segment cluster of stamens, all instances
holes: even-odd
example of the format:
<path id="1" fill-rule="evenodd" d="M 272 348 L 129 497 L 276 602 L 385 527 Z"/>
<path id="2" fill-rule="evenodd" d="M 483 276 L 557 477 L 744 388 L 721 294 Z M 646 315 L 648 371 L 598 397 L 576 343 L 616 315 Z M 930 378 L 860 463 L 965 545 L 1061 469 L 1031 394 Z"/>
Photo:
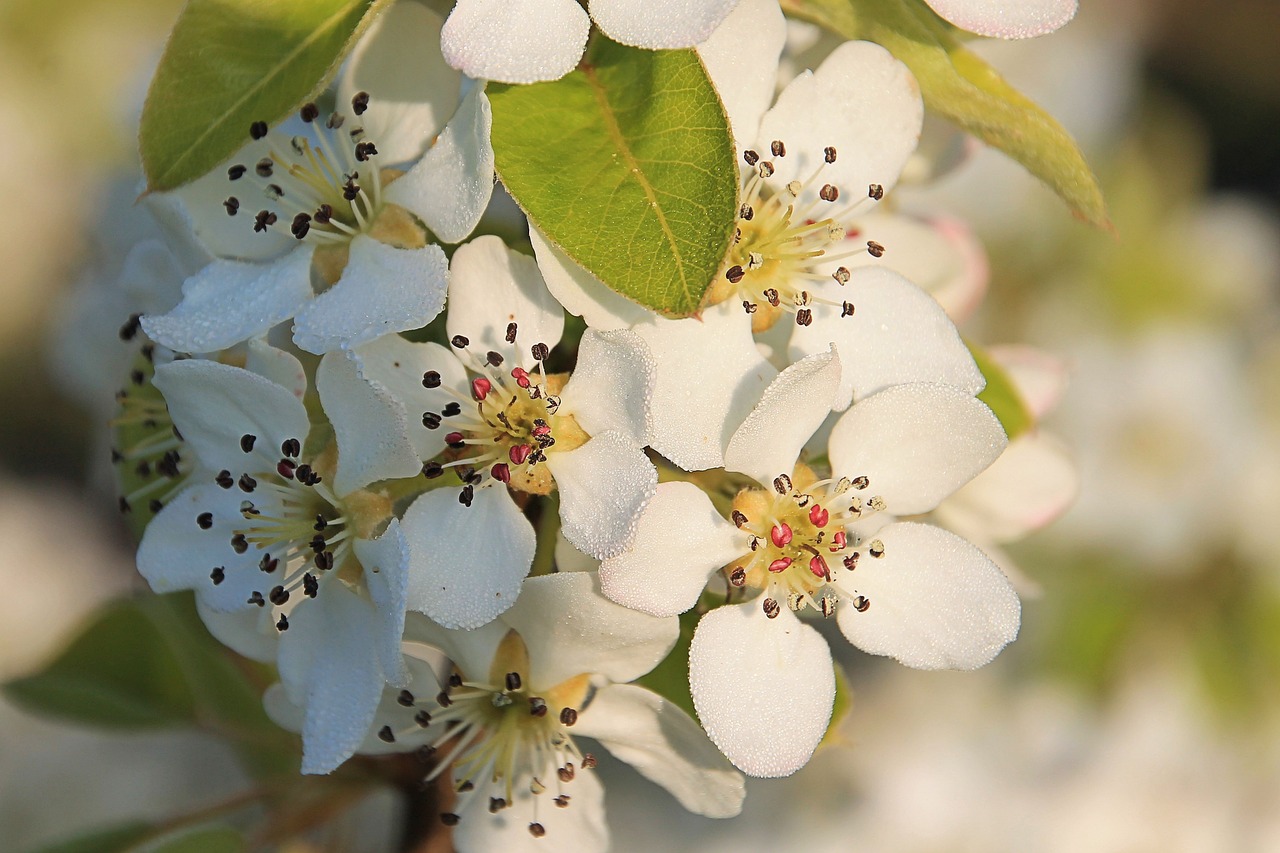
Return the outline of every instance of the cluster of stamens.
<path id="1" fill-rule="evenodd" d="M 848 300 L 834 301 L 810 292 L 814 282 L 833 279 L 844 286 L 852 273 L 842 265 L 832 273 L 817 273 L 813 266 L 867 254 L 880 258 L 886 249 L 872 240 L 857 249 L 838 249 L 839 245 L 858 234 L 847 221 L 869 202 L 879 201 L 884 194 L 882 185 L 869 185 L 866 196 L 832 209 L 824 209 L 841 199 L 841 189 L 830 183 L 821 183 L 824 168 L 837 160 L 836 148 L 827 146 L 817 169 L 805 181 L 793 180 L 778 189 L 771 180 L 775 173 L 774 161 L 764 159 L 754 150 L 743 151 L 748 170 L 731 247 L 725 263 L 724 280 L 742 301 L 743 309 L 753 316 L 753 327 L 768 328 L 784 313 L 790 313 L 799 326 L 811 325 L 814 305 L 826 305 L 839 310 L 842 317 L 854 315 L 854 304 Z M 771 143 L 771 155 L 776 158 L 786 157 L 786 145 L 777 139 Z M 811 200 L 801 204 L 801 197 L 814 187 L 819 187 Z"/>
<path id="2" fill-rule="evenodd" d="M 112 462 L 121 469 L 120 479 L 136 483 L 132 489 L 118 497 L 119 512 L 127 514 L 144 510 L 154 515 L 180 491 L 193 467 L 184 454 L 184 440 L 170 417 L 166 403 L 151 383 L 156 345 L 147 341 L 139 348 L 142 359 L 130 372 L 128 385 L 115 394 L 119 412 L 111 422 L 118 438 L 130 437 L 131 443 L 111 448 Z M 136 339 L 140 331 L 139 315 L 133 315 L 120 329 L 119 336 L 126 342 Z"/>
<path id="3" fill-rule="evenodd" d="M 504 368 L 506 357 L 493 350 L 481 356 L 471 350 L 469 338 L 456 334 L 450 342 L 473 375 L 465 392 L 446 386 L 437 371 L 425 372 L 422 382 L 427 389 L 438 389 L 454 398 L 438 411 L 425 411 L 421 417 L 424 428 L 446 430 L 444 461 L 432 460 L 424 464 L 423 475 L 433 479 L 452 469 L 463 484 L 458 500 L 469 507 L 477 489 L 499 483 L 527 491 L 544 492 L 536 485 L 548 452 L 557 442 L 557 434 L 569 425 L 556 415 L 562 401 L 551 391 L 543 366 L 550 352 L 546 344 L 539 342 L 529 348 L 536 364 L 533 374 L 521 367 Z M 519 328 L 513 321 L 506 328 L 505 341 L 514 346 Z"/>
<path id="4" fill-rule="evenodd" d="M 252 547 L 262 552 L 256 568 L 265 576 L 262 590 L 253 590 L 246 603 L 262 607 L 271 605 L 278 614 L 276 626 L 281 632 L 288 629 L 289 602 L 297 594 L 314 599 L 320 591 L 321 576 L 343 565 L 350 551 L 352 527 L 337 508 L 338 501 L 310 464 L 299 462 L 302 446 L 296 437 L 283 441 L 275 468 L 262 470 L 261 454 L 252 457 L 254 468 L 236 473 L 224 468 L 213 479 L 223 490 L 237 489 L 245 495 L 238 508 L 241 522 L 234 526 L 229 542 L 236 554 L 245 554 Z M 197 514 L 196 525 L 202 531 L 212 531 L 215 520 L 211 511 Z M 240 438 L 240 451 L 253 455 L 258 438 L 247 433 Z M 225 580 L 226 566 L 215 566 L 210 573 L 210 581 L 217 586 Z"/>
<path id="5" fill-rule="evenodd" d="M 847 527 L 888 507 L 880 495 L 863 496 L 871 486 L 867 477 L 819 480 L 804 490 L 795 487 L 789 475 L 783 474 L 774 479 L 772 492 L 757 489 L 741 493 L 735 501 L 732 519 L 737 527 L 750 535 L 750 552 L 725 568 L 729 582 L 734 587 L 750 586 L 766 591 L 761 604 L 768 618 L 776 617 L 784 604 L 794 612 L 811 606 L 829 618 L 843 599 L 860 613 L 871 607 L 868 597 L 849 593 L 833 582 L 836 571 L 854 572 L 864 552 L 877 560 L 885 555 L 884 543 L 875 538 L 865 543 Z"/>
<path id="6" fill-rule="evenodd" d="M 363 126 L 345 128 L 346 117 L 334 111 L 322 125 L 317 123 L 319 109 L 311 102 L 301 107 L 300 118 L 315 128 L 315 144 L 304 136 L 293 136 L 286 151 L 273 146 L 267 155 L 251 165 L 237 163 L 227 170 L 231 182 L 247 181 L 265 195 L 269 204 L 253 215 L 252 230 L 261 234 L 286 221 L 291 235 L 299 240 L 310 239 L 319 243 L 339 243 L 369 229 L 382 207 L 382 176 L 371 160 L 378 152 L 375 143 L 365 138 Z M 357 118 L 369 108 L 369 94 L 362 92 L 352 98 L 352 111 Z M 240 196 L 232 194 L 222 203 L 228 215 L 239 216 L 242 205 Z M 268 136 L 267 123 L 258 120 L 250 126 L 251 139 L 258 140 Z"/>
<path id="7" fill-rule="evenodd" d="M 525 785 L 534 798 L 534 819 L 527 828 L 535 838 L 546 835 L 545 826 L 536 819 L 541 796 L 550 792 L 555 807 L 568 808 L 572 797 L 564 791 L 580 771 L 596 767 L 595 756 L 581 752 L 567 730 L 578 720 L 577 708 L 557 705 L 551 696 L 536 695 L 520 672 L 510 671 L 497 684 L 467 680 L 456 671 L 433 701 L 420 702 L 410 690 L 401 690 L 397 703 L 412 713 L 412 723 L 398 729 L 385 725 L 377 734 L 384 743 L 419 739 L 430 730 L 438 732 L 417 750 L 421 761 L 435 765 L 425 781 L 432 781 L 452 765 L 456 791 L 469 794 L 478 785 L 488 785 L 489 812 L 495 815 L 514 804 L 517 784 Z M 458 813 L 441 813 L 442 822 L 452 827 L 460 821 Z"/>

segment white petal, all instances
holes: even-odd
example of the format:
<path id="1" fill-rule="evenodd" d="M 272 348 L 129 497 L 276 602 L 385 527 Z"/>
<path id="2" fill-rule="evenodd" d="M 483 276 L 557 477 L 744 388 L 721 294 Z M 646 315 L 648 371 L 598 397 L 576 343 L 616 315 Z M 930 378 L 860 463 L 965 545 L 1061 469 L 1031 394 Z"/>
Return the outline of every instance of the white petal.
<path id="1" fill-rule="evenodd" d="M 701 470 L 724 466 L 723 450 L 734 430 L 739 426 L 777 372 L 758 352 L 750 330 L 750 319 L 736 303 L 724 302 L 706 309 L 700 318 L 676 320 L 657 318 L 634 329 L 648 344 L 657 366 L 652 401 L 654 427 L 652 448 L 685 470 Z"/>
<path id="2" fill-rule="evenodd" d="M 446 389 L 462 394 L 469 393 L 466 372 L 456 357 L 443 346 L 433 343 L 414 343 L 398 335 L 387 335 L 357 349 L 361 377 L 384 387 L 404 410 L 410 439 L 420 460 L 431 459 L 445 449 L 444 436 L 448 431 L 441 428 L 432 430 L 423 425 L 421 415 L 428 411 L 439 412 L 447 403 L 456 399 Z M 423 375 L 430 370 L 441 374 L 441 388 L 429 390 L 423 386 Z"/>
<path id="3" fill-rule="evenodd" d="M 786 23 L 776 0 L 742 0 L 712 35 L 697 46 L 697 51 L 723 103 L 739 148 L 746 148 L 755 142 L 761 117 L 771 104 L 777 83 L 779 58 L 786 40 Z"/>
<path id="4" fill-rule="evenodd" d="M 159 366 L 155 372 L 154 384 L 164 395 L 174 424 L 201 462 L 213 470 L 225 468 L 233 472 L 273 470 L 279 458 L 281 444 L 291 437 L 303 442 L 309 431 L 309 420 L 303 403 L 289 390 L 247 370 L 207 360 L 187 359 Z M 244 435 L 254 435 L 253 457 L 247 457 L 240 447 Z"/>
<path id="5" fill-rule="evenodd" d="M 396 686 L 404 686 L 408 676 L 401 648 L 407 602 L 409 554 L 408 545 L 398 519 L 393 518 L 381 536 L 372 540 L 356 538 L 353 543 L 353 550 L 362 567 L 364 580 L 375 610 L 377 623 L 374 639 L 382 670 L 388 682 Z"/>
<path id="6" fill-rule="evenodd" d="M 307 774 L 329 774 L 354 753 L 364 738 L 374 716 L 385 683 L 376 652 L 374 608 L 335 579 L 325 584 L 316 600 L 301 603 L 291 614 L 289 629 L 280 638 L 279 674 L 291 701 L 304 708 L 302 773 Z"/>
<path id="7" fill-rule="evenodd" d="M 572 797 L 568 808 L 557 808 L 550 802 L 550 792 L 536 797 L 529 792 L 530 780 L 526 778 L 516 780 L 513 803 L 496 814 L 489 814 L 490 788 L 480 784 L 471 792 L 459 795 L 456 808 L 461 820 L 453 830 L 452 842 L 457 853 L 550 853 L 555 850 L 570 853 L 604 853 L 609 847 L 609 832 L 604 810 L 603 787 L 595 772 L 578 772 L 573 781 L 564 786 L 564 791 Z M 541 840 L 532 836 L 527 827 L 534 822 L 540 823 L 547 832 Z"/>
<path id="8" fill-rule="evenodd" d="M 432 647 L 442 653 L 469 679 L 487 679 L 490 673 L 491 665 L 499 645 L 510 629 L 502 620 L 493 620 L 474 629 L 462 630 L 447 629 L 418 613 L 411 612 L 406 615 L 405 642 L 417 643 Z"/>
<path id="9" fill-rule="evenodd" d="M 588 15 L 574 0 L 459 0 L 444 26 L 441 44 L 447 62 L 473 78 L 513 83 L 528 83 L 558 79 L 573 69 L 581 58 L 590 26 Z"/>
<path id="10" fill-rule="evenodd" d="M 851 199 L 866 193 L 869 184 L 879 184 L 889 191 L 916 145 L 923 122 L 923 106 L 918 86 L 908 69 L 883 48 L 869 42 L 848 42 L 835 49 L 815 72 L 806 72 L 796 77 L 780 94 L 774 106 L 764 115 L 756 141 L 766 153 L 772 139 L 786 143 L 786 156 L 772 159 L 776 172 L 773 180 L 780 186 L 793 179 L 806 180 L 823 162 L 825 146 L 837 148 L 837 161 L 822 168 L 822 181 L 836 186 Z"/>
<path id="11" fill-rule="evenodd" d="M 265 338 L 253 338 L 248 341 L 245 368 L 251 372 L 261 376 L 287 389 L 300 401 L 304 398 L 308 386 L 307 375 L 298 358 L 286 351 L 273 346 L 267 342 Z"/>
<path id="12" fill-rule="evenodd" d="M 840 392 L 835 407 L 839 410 L 888 386 L 913 382 L 929 382 L 951 385 L 976 395 L 986 383 L 950 319 L 932 297 L 896 273 L 884 268 L 865 268 L 854 271 L 848 284 L 820 283 L 811 290 L 818 296 L 838 301 L 851 300 L 857 309 L 852 316 L 842 317 L 835 311 L 815 311 L 810 327 L 796 326 L 789 345 L 793 360 L 824 349 L 835 342 L 843 365 Z"/>
<path id="13" fill-rule="evenodd" d="M 201 353 L 216 352 L 263 333 L 290 317 L 312 297 L 310 274 L 313 248 L 303 244 L 277 260 L 263 263 L 217 260 L 183 282 L 183 301 L 166 315 L 148 315 L 142 319 L 142 327 L 153 340 L 178 352 Z"/>
<path id="14" fill-rule="evenodd" d="M 1008 444 L 1003 428 L 987 406 L 964 392 L 942 385 L 913 384 L 891 387 L 855 404 L 836 424 L 828 447 L 833 471 L 848 477 L 866 476 L 869 480 L 867 494 L 884 496 L 890 513 L 901 516 L 927 512 L 994 462 Z"/>
<path id="15" fill-rule="evenodd" d="M 1008 375 L 1022 399 L 1035 419 L 1040 420 L 1057 406 L 1066 390 L 1070 372 L 1064 360 L 1047 352 L 1026 345 L 996 345 L 988 348 L 987 353 Z"/>
<path id="16" fill-rule="evenodd" d="M 332 424 L 338 448 L 338 459 L 334 485 L 335 494 L 343 496 L 379 480 L 416 476 L 421 470 L 421 462 L 409 437 L 409 428 L 405 411 L 384 386 L 361 376 L 357 356 L 350 352 L 333 352 L 323 357 L 317 370 L 316 385 L 325 413 Z"/>
<path id="17" fill-rule="evenodd" d="M 296 315 L 293 340 L 303 350 L 322 355 L 340 347 L 353 347 L 390 333 L 420 328 L 437 316 L 444 306 L 448 277 L 448 262 L 440 246 L 430 245 L 420 249 L 399 249 L 365 236 L 358 236 L 351 242 L 349 259 L 338 282 L 327 291 L 319 295 Z"/>
<path id="18" fill-rule="evenodd" d="M 657 483 L 656 470 L 641 446 L 632 439 L 619 433 L 610 431 L 595 436 L 581 447 L 562 453 L 549 452 L 547 462 L 560 496 L 560 517 L 564 536 L 583 552 L 601 559 L 621 553 L 634 539 L 638 519 L 654 493 Z"/>
<path id="19" fill-rule="evenodd" d="M 600 579 L 605 595 L 625 606 L 658 616 L 676 615 L 693 607 L 705 587 L 711 573 L 748 552 L 747 538 L 720 516 L 705 493 L 695 485 L 685 482 L 666 482 L 658 485 L 654 496 L 639 521 L 634 543 L 630 549 L 600 564 Z"/>
<path id="20" fill-rule="evenodd" d="M 977 538 L 990 538 L 998 542 L 1014 541 L 1048 524 L 1066 510 L 1074 500 L 1079 488 L 1079 474 L 1066 446 L 1053 436 L 1042 433 L 1032 433 L 1016 437 L 992 465 L 938 506 L 938 518 L 946 526 L 966 535 L 972 531 Z"/>
<path id="21" fill-rule="evenodd" d="M 1019 632 L 1020 602 L 1009 583 L 996 565 L 974 546 L 952 533 L 929 525 L 903 522 L 887 526 L 876 534 L 885 547 L 880 559 L 863 558 L 854 573 L 839 574 L 840 586 L 851 594 L 865 596 L 871 604 L 863 613 L 843 601 L 836 611 L 839 628 L 851 642 L 867 653 L 892 656 L 909 667 L 924 669 L 973 669 L 987 664 Z"/>
<path id="22" fill-rule="evenodd" d="M 718 751 L 695 721 L 682 709 L 649 690 L 629 684 L 615 684 L 600 690 L 575 725 L 575 732 L 598 740 L 617 758 L 628 763 L 648 779 L 665 788 L 689 811 L 712 818 L 732 817 L 740 812 L 745 794 L 743 778 Z"/>
<path id="23" fill-rule="evenodd" d="M 503 487 L 478 488 L 469 508 L 459 503 L 457 490 L 440 487 L 418 498 L 405 513 L 402 524 L 411 551 L 408 607 L 423 613 L 446 628 L 477 628 L 507 610 L 520 594 L 521 582 L 530 569 L 535 549 L 535 535 L 531 524 L 520 512 Z"/>
<path id="24" fill-rule="evenodd" d="M 759 598 L 746 604 L 720 607 L 703 616 L 695 632 L 690 650 L 690 686 L 698 717 L 711 739 L 738 768 L 752 777 L 777 777 L 789 775 L 805 765 L 821 740 L 829 723 L 835 695 L 834 672 L 829 647 L 816 630 L 800 621 L 783 603 L 778 617 L 768 620 Z"/>
<path id="25" fill-rule="evenodd" d="M 518 632 L 527 644 L 531 664 L 530 683 L 546 689 L 577 675 L 587 673 L 603 675 L 612 682 L 629 682 L 648 672 L 664 658 L 674 645 L 679 635 L 677 618 L 659 618 L 631 610 L 608 600 L 601 593 L 594 573 L 573 572 L 544 575 L 526 580 L 519 600 L 514 607 L 502 616 L 502 621 Z"/>
<path id="26" fill-rule="evenodd" d="M 406 162 L 420 156 L 456 109 L 460 99 L 461 75 L 445 63 L 442 55 L 435 48 L 443 23 L 441 16 L 418 3 L 397 3 L 378 15 L 352 51 L 337 90 L 337 110 L 346 114 L 354 94 L 363 91 L 370 95 L 369 107 L 359 120 L 369 138 L 376 143 L 380 162 L 387 164 Z"/>
<path id="27" fill-rule="evenodd" d="M 530 225 L 529 238 L 547 287 L 566 310 L 583 318 L 590 327 L 601 330 L 610 330 L 628 328 L 638 323 L 653 319 L 654 313 L 614 291 L 570 258 L 535 227 Z"/>
<path id="28" fill-rule="evenodd" d="M 212 636 L 238 654 L 255 661 L 274 665 L 277 656 L 280 632 L 275 628 L 275 617 L 269 608 L 250 607 L 246 609 L 231 611 L 222 611 L 214 609 L 207 604 L 203 596 L 196 595 L 197 612 Z"/>
<path id="29" fill-rule="evenodd" d="M 493 193 L 494 157 L 490 137 L 492 119 L 490 105 L 482 86 L 477 85 L 466 96 L 446 128 L 418 163 L 386 189 L 385 200 L 399 205 L 419 216 L 442 242 L 459 243 L 475 229 Z"/>
<path id="30" fill-rule="evenodd" d="M 828 352 L 812 355 L 789 366 L 766 389 L 759 402 L 731 438 L 725 453 L 725 469 L 750 475 L 761 483 L 767 484 L 780 474 L 791 475 L 801 449 L 831 411 L 841 377 L 841 361 L 833 346 Z"/>
<path id="31" fill-rule="evenodd" d="M 560 412 L 573 415 L 578 423 L 592 436 L 610 430 L 623 434 L 642 446 L 649 444 L 652 430 L 650 403 L 655 374 L 655 362 L 643 338 L 628 329 L 601 333 L 588 328 L 581 337 L 575 369 L 561 395 L 562 401 Z"/>
<path id="32" fill-rule="evenodd" d="M 626 45 L 656 49 L 687 48 L 698 44 L 708 38 L 737 4 L 738 0 L 619 0 L 590 0 L 589 11 L 596 25 L 612 39 Z"/>
<path id="33" fill-rule="evenodd" d="M 509 249 L 499 237 L 487 235 L 475 239 L 459 247 L 452 259 L 450 272 L 449 303 L 446 326 L 448 337 L 462 335 L 470 341 L 470 346 L 481 359 L 486 351 L 496 351 L 510 358 L 513 346 L 505 340 L 509 324 L 515 322 L 517 326 L 515 350 L 516 364 L 530 369 L 536 364 L 529 350 L 535 343 L 544 343 L 550 349 L 559 343 L 564 327 L 564 311 L 546 287 L 534 259 Z"/>
<path id="34" fill-rule="evenodd" d="M 981 35 L 1010 39 L 1030 38 L 1055 31 L 1071 20 L 1077 11 L 1078 0 L 925 0 L 937 14 L 958 27 Z"/>

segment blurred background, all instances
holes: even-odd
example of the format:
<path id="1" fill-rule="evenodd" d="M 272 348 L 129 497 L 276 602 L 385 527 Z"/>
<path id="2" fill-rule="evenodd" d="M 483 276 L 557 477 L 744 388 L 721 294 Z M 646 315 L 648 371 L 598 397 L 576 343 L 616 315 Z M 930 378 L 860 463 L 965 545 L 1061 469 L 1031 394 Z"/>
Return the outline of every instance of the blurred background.
<path id="1" fill-rule="evenodd" d="M 1115 234 L 1082 226 L 1016 165 L 986 150 L 931 187 L 898 191 L 903 207 L 967 220 L 989 255 L 989 293 L 962 331 L 985 344 L 1031 343 L 1067 365 L 1070 387 L 1040 428 L 1066 443 L 1079 468 L 1080 498 L 1056 524 L 1006 548 L 1024 598 L 1022 636 L 991 665 L 978 673 L 919 673 L 833 642 L 853 685 L 853 707 L 834 742 L 790 780 L 751 782 L 745 816 L 723 823 L 688 816 L 663 792 L 614 762 L 605 767 L 616 849 L 872 851 L 1280 851 L 1280 549 L 1280 250 L 1280 5 L 1270 0 L 1083 0 L 1080 16 L 1064 30 L 1029 43 L 982 43 L 975 49 L 1074 133 L 1102 180 Z M 1 227 L 9 253 L 0 280 L 0 585 L 0 679 L 19 677 L 48 661 L 99 604 L 141 588 L 109 479 L 104 424 L 129 361 L 115 332 L 145 296 L 118 288 L 127 249 L 153 229 L 133 207 L 139 180 L 132 138 L 149 74 L 181 4 L 165 0 L 0 0 Z M 180 730 L 109 735 L 36 718 L 0 701 L 0 848 L 22 850 L 94 825 L 196 809 L 244 784 L 234 758 L 216 739 Z M 356 833 L 333 849 L 378 849 L 379 840 Z"/>

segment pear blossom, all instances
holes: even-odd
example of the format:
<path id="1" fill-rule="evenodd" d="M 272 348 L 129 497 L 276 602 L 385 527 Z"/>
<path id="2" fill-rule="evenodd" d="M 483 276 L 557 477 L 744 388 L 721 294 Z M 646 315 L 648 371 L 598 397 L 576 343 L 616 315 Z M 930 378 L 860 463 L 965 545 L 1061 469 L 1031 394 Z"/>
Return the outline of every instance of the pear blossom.
<path id="1" fill-rule="evenodd" d="M 636 47 L 663 49 L 692 47 L 708 38 L 739 0 L 590 0 L 585 11 L 576 0 L 458 0 L 441 33 L 441 48 L 448 63 L 473 78 L 520 84 L 557 79 L 572 71 L 583 55 L 592 22 L 613 40 Z"/>
<path id="2" fill-rule="evenodd" d="M 680 631 L 676 619 L 652 617 L 620 606 L 601 596 L 595 573 L 577 572 L 528 578 L 517 604 L 496 620 L 473 631 L 449 631 L 417 616 L 408 620 L 405 637 L 413 650 L 424 644 L 448 656 L 440 675 L 424 659 L 409 657 L 412 679 L 404 689 L 387 689 L 360 751 L 375 754 L 415 750 L 434 767 L 427 779 L 449 772 L 459 797 L 453 811 L 441 815 L 459 851 L 564 849 L 602 852 L 608 845 L 601 786 L 593 769 L 601 759 L 581 748 L 581 737 L 596 739 L 606 750 L 670 792 L 687 810 L 713 818 L 738 814 L 744 797 L 743 777 L 731 768 L 687 713 L 651 691 L 629 683 L 649 671 L 670 652 Z M 301 711 L 276 687 L 265 698 L 269 713 L 284 725 L 297 728 Z"/>
<path id="3" fill-rule="evenodd" d="M 990 410 L 965 390 L 929 382 L 890 386 L 855 403 L 837 422 L 828 447 L 833 476 L 824 479 L 797 459 L 801 448 L 827 416 L 840 386 L 841 361 L 835 348 L 792 364 L 769 385 L 750 414 L 731 436 L 724 454 L 726 469 L 750 475 L 758 484 L 737 494 L 727 521 L 698 487 L 686 482 L 663 483 L 643 517 L 632 549 L 600 565 L 603 592 L 619 603 L 662 617 L 694 606 L 713 572 L 723 569 L 731 601 L 700 620 L 690 651 L 690 684 L 700 719 L 712 739 L 741 770 L 755 776 L 786 776 L 805 764 L 825 731 L 835 693 L 830 651 L 821 636 L 797 617 L 808 608 L 835 620 L 848 640 L 868 653 L 892 656 L 911 667 L 970 669 L 986 664 L 1017 634 L 1019 601 L 998 567 L 970 543 L 938 527 L 895 518 L 927 512 L 989 465 L 1006 445 L 1005 433 Z"/>
<path id="4" fill-rule="evenodd" d="M 225 171 L 217 171 L 176 192 L 169 201 L 216 259 L 184 282 L 182 302 L 168 313 L 145 316 L 142 326 L 151 338 L 177 351 L 200 353 L 222 350 L 293 318 L 295 344 L 316 355 L 373 340 L 387 333 L 422 327 L 442 310 L 449 264 L 437 241 L 460 242 L 474 229 L 492 193 L 493 155 L 489 140 L 490 109 L 481 86 L 458 99 L 460 76 L 418 45 L 421 38 L 438 33 L 441 18 L 418 4 L 400 3 L 381 14 L 357 47 L 338 87 L 338 111 L 323 117 L 313 102 L 300 108 L 298 133 L 290 136 L 256 121 L 248 130 L 250 140 Z M 407 172 L 389 168 L 408 163 Z"/>
<path id="5" fill-rule="evenodd" d="M 263 371 L 291 384 L 287 386 L 251 370 L 195 358 L 157 366 L 153 385 L 163 393 L 175 427 L 199 461 L 186 489 L 165 505 L 146 530 L 138 551 L 138 569 L 157 592 L 194 589 L 203 614 L 224 614 L 208 621 L 222 640 L 258 659 L 274 650 L 280 676 L 292 700 L 305 709 L 303 773 L 328 773 L 353 752 L 371 719 L 385 683 L 401 684 L 407 676 L 400 652 L 411 555 L 401 523 L 391 515 L 391 499 L 370 484 L 388 473 L 385 464 L 370 465 L 344 425 L 335 424 L 338 442 L 315 446 L 304 402 L 305 375 L 294 357 L 276 349 L 274 358 L 259 360 Z M 340 374 L 354 372 L 347 358 L 336 353 L 320 364 L 319 393 L 325 409 L 342 413 L 348 382 Z M 360 438 L 376 448 L 385 445 L 386 431 L 373 428 Z M 279 635 L 278 646 L 252 635 L 263 625 Z"/>
<path id="6" fill-rule="evenodd" d="M 1078 8 L 1078 0 L 925 0 L 934 12 L 957 27 L 982 35 L 1007 39 L 1022 39 L 1043 35 L 1059 29 L 1074 17 Z"/>

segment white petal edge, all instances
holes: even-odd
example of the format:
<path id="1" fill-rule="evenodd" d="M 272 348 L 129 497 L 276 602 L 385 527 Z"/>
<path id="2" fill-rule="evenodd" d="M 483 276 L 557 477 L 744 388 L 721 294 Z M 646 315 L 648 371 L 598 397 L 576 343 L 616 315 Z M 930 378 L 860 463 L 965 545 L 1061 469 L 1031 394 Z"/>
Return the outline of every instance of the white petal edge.
<path id="1" fill-rule="evenodd" d="M 574 261 L 535 227 L 530 225 L 529 237 L 538 264 L 548 289 L 569 312 L 582 317 L 590 328 L 601 330 L 623 329 L 656 318 L 653 312 L 610 289 L 601 281 Z"/>
<path id="2" fill-rule="evenodd" d="M 785 44 L 787 31 L 785 19 L 776 0 L 742 0 L 710 37 L 697 46 L 697 51 L 723 103 L 739 148 L 748 147 L 755 141 L 761 118 L 772 102 L 778 78 L 778 60 Z"/>
<path id="3" fill-rule="evenodd" d="M 938 15 L 959 28 L 985 36 L 1008 39 L 1030 38 L 1053 32 L 1068 23 L 1076 14 L 1079 0 L 925 0 Z"/>
<path id="4" fill-rule="evenodd" d="M 245 368 L 287 389 L 301 401 L 305 396 L 308 385 L 306 372 L 301 363 L 293 354 L 269 344 L 265 338 L 253 338 L 248 341 Z"/>
<path id="5" fill-rule="evenodd" d="M 610 430 L 623 434 L 642 446 L 649 444 L 652 435 L 651 398 L 656 369 L 653 357 L 643 339 L 629 329 L 602 333 L 588 328 L 581 337 L 575 369 L 561 394 L 561 412 L 574 415 L 577 422 L 592 436 Z"/>
<path id="6" fill-rule="evenodd" d="M 407 602 L 409 549 L 398 519 L 392 518 L 386 530 L 376 539 L 354 539 L 353 550 L 362 567 L 362 575 L 376 614 L 375 646 L 386 681 L 395 686 L 404 686 L 408 679 L 408 672 L 401 649 Z"/>
<path id="7" fill-rule="evenodd" d="M 574 68 L 583 54 L 590 26 L 588 14 L 573 0 L 458 0 L 442 31 L 441 46 L 446 62 L 473 78 L 520 84 L 559 79 Z"/>
<path id="8" fill-rule="evenodd" d="M 707 39 L 737 4 L 738 0 L 617 0 L 590 0 L 589 11 L 596 25 L 612 39 L 626 45 L 654 49 L 671 49 L 692 47 Z"/>
<path id="9" fill-rule="evenodd" d="M 547 793 L 537 797 L 529 792 L 530 784 L 528 777 L 517 779 L 514 786 L 514 802 L 494 815 L 489 812 L 489 788 L 479 785 L 470 792 L 459 795 L 457 809 L 460 819 L 451 837 L 457 853 L 548 853 L 562 851 L 569 853 L 605 853 L 609 848 L 609 829 L 605 818 L 603 786 L 596 773 L 580 771 L 564 789 L 572 798 L 570 808 L 556 808 Z M 544 838 L 534 838 L 527 827 L 536 820 L 547 831 Z"/>
<path id="10" fill-rule="evenodd" d="M 641 446 L 629 437 L 617 432 L 608 431 L 595 436 L 582 446 L 567 452 L 549 454 L 546 463 L 555 481 L 560 497 L 560 517 L 564 536 L 581 551 L 599 559 L 615 556 L 630 546 L 634 538 L 638 520 L 655 491 L 658 473 Z"/>

